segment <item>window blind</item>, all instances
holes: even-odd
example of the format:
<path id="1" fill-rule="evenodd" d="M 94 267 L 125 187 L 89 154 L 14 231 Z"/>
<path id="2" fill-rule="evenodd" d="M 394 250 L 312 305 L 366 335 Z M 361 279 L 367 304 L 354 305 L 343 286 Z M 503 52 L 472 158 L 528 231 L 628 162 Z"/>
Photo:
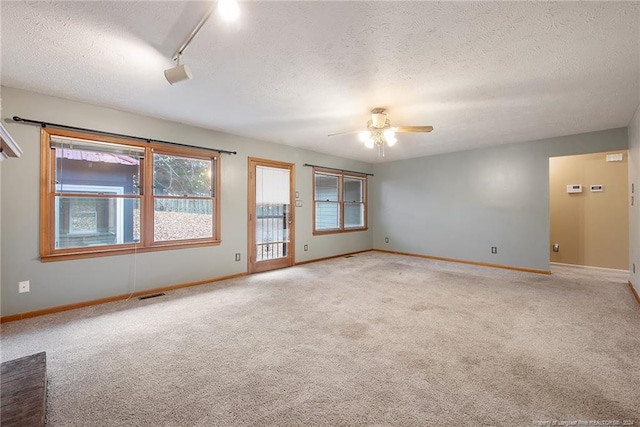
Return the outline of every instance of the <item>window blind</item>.
<path id="1" fill-rule="evenodd" d="M 52 135 L 50 144 L 51 148 L 104 153 L 125 155 L 139 159 L 144 157 L 145 148 L 136 146 L 117 144 L 97 141 Z"/>

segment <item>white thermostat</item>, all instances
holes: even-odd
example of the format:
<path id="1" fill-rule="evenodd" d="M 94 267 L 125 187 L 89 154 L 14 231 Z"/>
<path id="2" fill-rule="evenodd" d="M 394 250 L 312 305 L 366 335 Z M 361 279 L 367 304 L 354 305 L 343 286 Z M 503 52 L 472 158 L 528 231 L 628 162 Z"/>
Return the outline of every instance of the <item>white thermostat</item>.
<path id="1" fill-rule="evenodd" d="M 592 185 L 590 186 L 591 192 L 602 192 L 603 190 L 603 185 Z"/>
<path id="2" fill-rule="evenodd" d="M 574 184 L 570 185 L 567 185 L 567 193 L 582 193 L 582 185 L 578 184 Z"/>

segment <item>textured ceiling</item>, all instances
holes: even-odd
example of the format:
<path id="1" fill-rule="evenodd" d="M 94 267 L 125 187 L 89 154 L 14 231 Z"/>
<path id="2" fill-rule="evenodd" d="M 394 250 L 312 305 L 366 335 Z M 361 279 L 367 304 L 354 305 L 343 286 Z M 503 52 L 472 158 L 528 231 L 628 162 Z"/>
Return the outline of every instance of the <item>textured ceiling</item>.
<path id="1" fill-rule="evenodd" d="M 327 2 L 315 1 L 241 2 L 241 22 L 228 26 L 214 15 L 182 56 L 194 73 L 193 80 L 169 86 L 162 72 L 173 64 L 169 58 L 209 6 L 206 2 L 93 1 L 1 2 L 2 84 L 196 125 L 236 134 L 371 162 L 394 160 L 486 146 L 627 126 L 640 100 L 640 3 L 634 2 Z M 432 134 L 399 134 L 398 143 L 380 160 L 351 134 L 329 138 L 327 134 L 363 128 L 373 107 L 387 107 L 392 125 L 434 125 Z"/>

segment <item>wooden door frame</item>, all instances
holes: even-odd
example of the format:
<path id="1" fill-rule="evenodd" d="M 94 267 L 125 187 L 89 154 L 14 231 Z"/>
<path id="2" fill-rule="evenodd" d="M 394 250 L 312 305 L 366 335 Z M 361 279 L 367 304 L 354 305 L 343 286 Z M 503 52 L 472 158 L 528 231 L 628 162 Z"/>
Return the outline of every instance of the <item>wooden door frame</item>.
<path id="1" fill-rule="evenodd" d="M 283 268 L 295 265 L 295 218 L 295 165 L 296 164 L 260 158 L 248 157 L 248 202 L 247 225 L 248 235 L 247 266 L 247 272 L 251 274 L 278 268 Z M 255 224 L 256 199 L 255 186 L 256 181 L 254 172 L 256 166 L 261 166 L 285 169 L 289 169 L 289 187 L 290 216 L 291 224 L 289 230 L 289 248 L 288 265 L 272 267 L 267 264 L 265 268 L 256 268 L 255 264 L 252 260 L 255 255 L 255 233 L 256 229 Z"/>

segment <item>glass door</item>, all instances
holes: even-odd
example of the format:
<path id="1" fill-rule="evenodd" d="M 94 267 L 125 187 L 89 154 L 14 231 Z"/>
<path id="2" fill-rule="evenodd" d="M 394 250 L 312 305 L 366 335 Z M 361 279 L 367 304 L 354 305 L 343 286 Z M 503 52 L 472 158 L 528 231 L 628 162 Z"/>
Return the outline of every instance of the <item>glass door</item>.
<path id="1" fill-rule="evenodd" d="M 293 251 L 294 219 L 292 207 L 293 164 L 250 158 L 249 163 L 249 234 L 249 272 L 252 273 L 291 266 L 294 261 Z"/>

